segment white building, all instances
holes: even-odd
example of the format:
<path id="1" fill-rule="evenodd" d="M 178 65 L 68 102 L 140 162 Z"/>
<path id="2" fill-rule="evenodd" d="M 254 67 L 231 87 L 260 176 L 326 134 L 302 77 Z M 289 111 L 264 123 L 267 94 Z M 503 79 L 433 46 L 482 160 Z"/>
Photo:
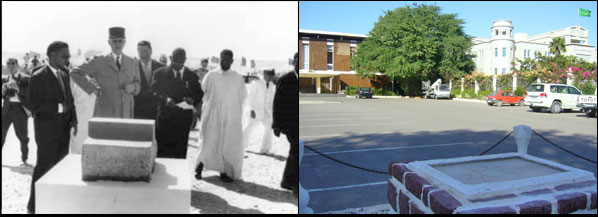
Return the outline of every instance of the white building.
<path id="1" fill-rule="evenodd" d="M 539 52 L 543 55 L 550 55 L 550 50 L 549 45 L 553 38 L 562 36 L 565 40 L 565 46 L 567 51 L 563 55 L 573 55 L 590 62 L 596 62 L 596 47 L 588 44 L 588 34 L 587 29 L 579 26 L 573 26 L 529 37 L 524 33 L 513 33 L 514 28 L 511 21 L 507 20 L 498 20 L 493 22 L 491 29 L 491 39 L 481 38 L 472 38 L 473 44 L 471 51 L 476 57 L 473 59 L 475 63 L 477 71 L 482 72 L 487 75 L 497 75 L 511 73 L 511 63 L 516 58 L 522 60 L 526 59 L 527 57 L 536 58 L 535 52 Z"/>

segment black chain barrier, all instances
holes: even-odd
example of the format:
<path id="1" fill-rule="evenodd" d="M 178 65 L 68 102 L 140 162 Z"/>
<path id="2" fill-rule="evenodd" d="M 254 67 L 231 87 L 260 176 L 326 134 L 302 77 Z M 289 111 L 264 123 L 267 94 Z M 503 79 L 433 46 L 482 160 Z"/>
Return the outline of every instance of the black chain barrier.
<path id="1" fill-rule="evenodd" d="M 304 147 L 311 151 L 316 153 L 324 157 L 341 164 L 358 169 L 374 173 L 390 175 L 388 174 L 390 173 L 386 172 L 378 171 L 360 167 L 338 160 L 320 152 L 306 145 L 304 145 Z"/>
<path id="2" fill-rule="evenodd" d="M 539 136 L 539 137 L 543 139 L 552 145 L 564 151 L 577 157 L 585 160 L 594 164 L 598 164 L 597 163 L 596 161 L 593 161 L 582 156 L 576 154 L 565 149 L 550 141 L 538 133 L 534 130 L 532 128 L 532 132 Z"/>
<path id="3" fill-rule="evenodd" d="M 361 167 L 348 163 L 339 160 L 322 153 L 321 152 L 310 147 L 306 145 L 304 145 L 305 148 L 324 157 L 336 162 L 350 167 L 369 172 L 388 175 L 390 173 L 386 172 L 378 171 Z M 596 164 L 596 161 L 593 161 L 582 156 L 578 155 L 563 148 L 550 141 L 532 129 L 532 132 L 549 143 L 558 148 L 568 153 L 585 160 L 590 162 Z M 483 155 L 493 149 L 500 144 L 510 136 L 514 133 L 512 131 L 508 134 L 502 139 L 494 145 L 488 149 L 478 155 Z"/>
<path id="4" fill-rule="evenodd" d="M 510 136 L 513 132 L 512 130 L 509 134 L 508 134 L 502 139 L 497 143 L 485 151 L 479 154 L 479 155 L 483 155 L 491 150 L 501 143 Z"/>

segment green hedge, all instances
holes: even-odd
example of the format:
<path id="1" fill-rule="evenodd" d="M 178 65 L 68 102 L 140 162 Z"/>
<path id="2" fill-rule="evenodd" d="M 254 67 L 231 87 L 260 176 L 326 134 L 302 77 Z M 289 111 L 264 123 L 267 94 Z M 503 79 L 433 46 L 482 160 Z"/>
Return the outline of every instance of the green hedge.
<path id="1" fill-rule="evenodd" d="M 490 90 L 479 90 L 477 96 L 477 98 L 482 99 L 484 99 L 492 92 L 494 91 Z"/>
<path id="2" fill-rule="evenodd" d="M 517 89 L 515 91 L 515 95 L 517 96 L 524 97 L 524 96 L 526 92 L 522 87 L 517 87 Z"/>
<path id="3" fill-rule="evenodd" d="M 450 92 L 451 99 L 452 98 L 456 98 L 460 96 L 461 94 L 461 90 L 460 88 L 458 89 L 452 89 Z"/>
<path id="4" fill-rule="evenodd" d="M 583 92 L 582 93 L 582 94 L 591 95 L 593 95 L 596 89 L 592 83 L 590 82 L 584 82 L 582 83 L 580 82 L 573 85 Z"/>
<path id="5" fill-rule="evenodd" d="M 372 92 L 372 95 L 383 96 L 397 96 L 396 94 L 391 91 L 393 90 L 380 88 L 380 89 L 375 88 L 371 88 Z M 360 86 L 346 86 L 344 90 L 345 95 L 357 95 L 359 90 Z"/>

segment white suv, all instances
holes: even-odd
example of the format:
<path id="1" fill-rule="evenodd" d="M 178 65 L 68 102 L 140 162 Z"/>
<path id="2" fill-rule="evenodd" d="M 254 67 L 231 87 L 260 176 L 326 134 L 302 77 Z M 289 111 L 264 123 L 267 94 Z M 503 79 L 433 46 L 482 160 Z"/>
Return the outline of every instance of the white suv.
<path id="1" fill-rule="evenodd" d="M 555 113 L 557 114 L 564 110 L 565 111 L 570 111 L 573 109 L 577 109 L 577 97 L 581 95 L 581 91 L 575 87 L 570 85 L 560 84 L 547 84 L 535 83 L 530 85 L 526 94 L 525 100 L 525 104 L 529 106 L 534 112 L 540 112 L 542 108 L 548 108 L 551 113 Z"/>

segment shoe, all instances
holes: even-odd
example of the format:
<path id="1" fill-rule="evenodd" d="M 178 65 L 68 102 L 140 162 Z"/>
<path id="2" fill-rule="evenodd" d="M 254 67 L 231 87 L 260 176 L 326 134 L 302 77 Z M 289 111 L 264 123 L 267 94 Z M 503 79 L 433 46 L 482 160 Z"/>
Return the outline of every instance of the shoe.
<path id="1" fill-rule="evenodd" d="M 229 177 L 224 173 L 221 173 L 220 176 L 220 180 L 227 183 L 233 182 L 234 180 Z"/>
<path id="2" fill-rule="evenodd" d="M 298 191 L 298 186 L 293 186 L 285 183 L 281 183 L 281 187 L 284 189 L 285 189 L 293 191 Z"/>
<path id="3" fill-rule="evenodd" d="M 200 162 L 195 171 L 196 173 L 195 177 L 197 180 L 201 180 L 202 178 L 202 171 L 204 166 L 203 163 Z"/>

